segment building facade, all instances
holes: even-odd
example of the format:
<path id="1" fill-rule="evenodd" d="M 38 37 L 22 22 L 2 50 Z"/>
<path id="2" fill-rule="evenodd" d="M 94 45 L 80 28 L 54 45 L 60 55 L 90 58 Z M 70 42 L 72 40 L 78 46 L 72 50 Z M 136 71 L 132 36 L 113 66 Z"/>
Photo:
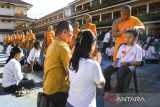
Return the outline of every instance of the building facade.
<path id="1" fill-rule="evenodd" d="M 159 37 L 160 39 L 159 33 L 160 35 L 160 0 L 76 0 L 73 2 L 68 4 L 68 6 L 64 8 L 50 14 L 44 17 L 37 20 L 33 26 L 34 30 L 37 33 L 35 34 L 39 34 L 43 35 L 44 32 L 46 32 L 48 24 L 49 25 L 51 25 L 56 26 L 58 22 L 59 22 L 62 20 L 68 20 L 72 22 L 73 20 L 77 20 L 80 24 L 80 25 L 84 24 L 83 16 L 87 13 L 91 15 L 92 16 L 92 20 L 97 26 L 97 30 L 99 34 L 103 34 L 107 32 L 112 26 L 112 22 L 119 17 L 120 17 L 120 12 L 121 6 L 126 5 L 130 5 L 132 8 L 132 15 L 138 17 L 144 24 L 146 28 L 146 33 L 147 35 L 151 34 Z M 61 11 L 64 15 L 61 14 L 62 17 L 59 17 L 58 14 L 60 15 Z M 48 17 L 48 20 L 44 21 L 45 17 L 47 19 Z M 43 34 L 42 32 L 43 30 Z"/>
<path id="2" fill-rule="evenodd" d="M 26 30 L 28 26 L 28 23 L 32 21 L 32 19 L 28 17 L 27 16 L 27 12 L 32 6 L 32 5 L 20 0 L 0 0 L 0 42 L 2 42 L 5 36 L 9 34 L 12 34 L 14 32 L 20 32 Z"/>

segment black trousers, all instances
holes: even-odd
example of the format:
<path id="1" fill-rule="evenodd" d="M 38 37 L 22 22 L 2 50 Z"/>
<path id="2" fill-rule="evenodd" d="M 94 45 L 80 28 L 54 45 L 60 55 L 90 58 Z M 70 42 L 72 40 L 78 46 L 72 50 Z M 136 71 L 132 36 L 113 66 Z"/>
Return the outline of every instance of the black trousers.
<path id="1" fill-rule="evenodd" d="M 36 71 L 42 71 L 43 69 L 43 67 L 37 63 L 36 62 L 33 66 L 33 70 Z M 30 68 L 30 64 L 28 63 L 27 63 L 29 68 Z"/>
<path id="2" fill-rule="evenodd" d="M 111 65 L 107 67 L 104 71 L 104 75 L 106 82 L 104 89 L 105 92 L 111 91 L 111 75 L 115 72 L 117 71 L 116 75 L 117 73 L 117 87 L 115 88 L 117 88 L 116 92 L 117 90 L 117 93 L 122 93 L 124 89 L 123 90 L 124 87 L 125 79 L 128 73 L 131 72 L 130 68 L 123 66 L 119 68 L 115 68 Z"/>
<path id="3" fill-rule="evenodd" d="M 158 63 L 159 61 L 159 59 L 147 59 L 146 57 L 145 62 L 150 63 L 148 62 L 153 63 Z"/>
<path id="4" fill-rule="evenodd" d="M 22 79 L 17 86 L 16 84 L 8 87 L 3 88 L 6 92 L 13 93 L 19 89 L 23 87 L 27 89 L 31 89 L 34 85 L 34 81 L 32 80 L 28 80 L 25 78 L 26 79 Z"/>
<path id="5" fill-rule="evenodd" d="M 65 107 L 67 101 L 68 95 L 67 93 L 63 92 L 58 92 L 56 93 L 51 95 L 47 95 L 48 99 L 49 99 L 53 102 L 52 105 L 53 103 L 52 107 Z"/>
<path id="6" fill-rule="evenodd" d="M 102 53 L 104 53 L 105 55 L 106 50 L 107 46 L 108 48 L 110 44 L 109 42 L 104 42 L 103 45 Z"/>

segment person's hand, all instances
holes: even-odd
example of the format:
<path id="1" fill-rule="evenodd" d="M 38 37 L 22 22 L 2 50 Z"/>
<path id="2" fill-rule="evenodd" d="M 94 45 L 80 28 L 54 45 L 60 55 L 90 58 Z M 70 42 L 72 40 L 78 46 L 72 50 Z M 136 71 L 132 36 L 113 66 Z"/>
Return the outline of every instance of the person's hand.
<path id="1" fill-rule="evenodd" d="M 102 60 L 102 56 L 100 52 L 98 52 L 97 56 L 97 60 L 100 64 Z"/>
<path id="2" fill-rule="evenodd" d="M 115 69 L 117 66 L 114 62 L 112 65 Z"/>
<path id="3" fill-rule="evenodd" d="M 92 58 L 94 60 L 100 63 L 101 63 L 102 59 L 101 53 L 98 52 L 96 56 Z"/>
<path id="4" fill-rule="evenodd" d="M 120 62 L 121 66 L 127 66 L 127 62 L 121 62 L 121 64 Z"/>

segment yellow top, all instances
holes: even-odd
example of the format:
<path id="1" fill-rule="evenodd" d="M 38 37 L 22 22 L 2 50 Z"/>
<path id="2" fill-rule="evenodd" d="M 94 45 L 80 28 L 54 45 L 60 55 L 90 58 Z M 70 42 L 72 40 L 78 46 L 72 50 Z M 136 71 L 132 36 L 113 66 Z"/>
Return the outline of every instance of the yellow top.
<path id="1" fill-rule="evenodd" d="M 66 74 L 67 69 L 71 55 L 70 49 L 67 43 L 63 41 L 59 40 L 54 40 L 52 44 L 48 47 L 46 55 L 46 58 L 44 64 L 44 89 L 43 89 L 45 94 L 49 95 L 53 94 L 57 92 L 64 92 L 68 93 L 69 89 L 69 83 L 68 76 Z"/>

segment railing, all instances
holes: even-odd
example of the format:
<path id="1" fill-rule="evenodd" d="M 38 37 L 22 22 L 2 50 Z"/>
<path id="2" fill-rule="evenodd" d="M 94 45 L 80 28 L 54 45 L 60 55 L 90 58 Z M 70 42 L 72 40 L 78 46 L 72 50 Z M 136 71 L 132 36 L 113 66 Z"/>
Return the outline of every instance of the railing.
<path id="1" fill-rule="evenodd" d="M 160 12 L 153 12 L 151 13 L 147 13 L 136 16 L 137 17 L 143 22 L 151 21 L 155 21 L 160 20 Z M 95 23 L 97 26 L 98 27 L 108 26 L 112 26 L 113 20 L 109 20 L 111 21 L 103 21 Z"/>
<path id="2" fill-rule="evenodd" d="M 106 7 L 113 5 L 118 4 L 129 1 L 132 1 L 130 0 L 117 0 L 119 1 L 115 0 L 105 0 L 107 1 L 101 4 L 96 4 L 95 6 L 95 4 L 91 7 L 90 7 L 87 9 L 79 11 L 73 12 L 73 14 L 71 15 L 80 14 L 91 11 L 95 10 Z"/>

